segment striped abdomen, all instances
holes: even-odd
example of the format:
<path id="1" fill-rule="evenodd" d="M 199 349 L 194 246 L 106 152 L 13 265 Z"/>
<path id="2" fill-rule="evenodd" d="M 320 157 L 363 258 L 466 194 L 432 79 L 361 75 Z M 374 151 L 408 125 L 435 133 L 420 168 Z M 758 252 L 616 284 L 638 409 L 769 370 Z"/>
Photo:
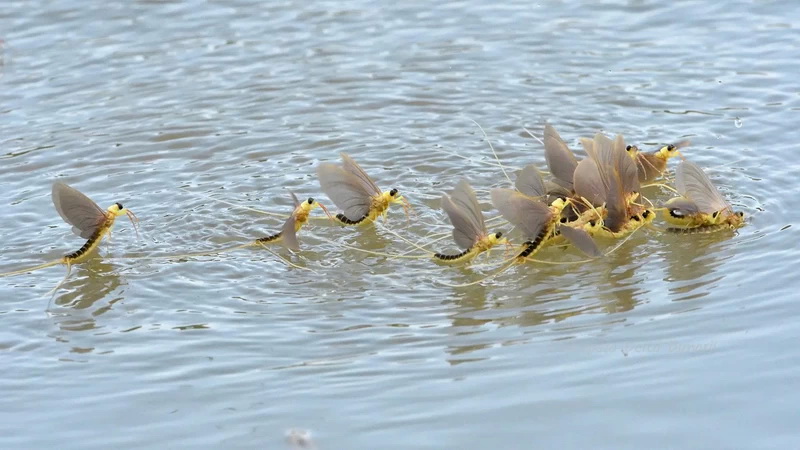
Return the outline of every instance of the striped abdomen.
<path id="1" fill-rule="evenodd" d="M 355 225 L 360 223 L 364 221 L 367 217 L 365 214 L 365 216 L 361 218 L 356 220 L 352 220 L 348 218 L 343 214 L 339 212 L 336 216 L 336 219 L 342 223 L 346 225 Z"/>
<path id="2" fill-rule="evenodd" d="M 516 257 L 521 258 L 527 258 L 541 247 L 543 242 L 545 238 L 549 233 L 550 227 L 544 227 L 539 233 L 534 240 L 525 242 L 526 248 Z"/>
<path id="3" fill-rule="evenodd" d="M 683 234 L 687 235 L 694 234 L 706 234 L 728 229 L 733 228 L 727 224 L 716 224 L 714 225 L 707 225 L 689 228 L 685 228 L 671 227 L 666 229 L 666 231 L 671 233 L 678 234 Z"/>
<path id="4" fill-rule="evenodd" d="M 280 238 L 282 234 L 282 232 L 278 232 L 278 233 L 265 237 L 257 239 L 256 242 L 260 244 L 273 242 Z"/>
<path id="5" fill-rule="evenodd" d="M 454 262 L 458 260 L 467 256 L 470 252 L 472 248 L 469 248 L 460 253 L 456 254 L 449 254 L 435 253 L 434 258 L 444 261 L 450 262 Z"/>
<path id="6" fill-rule="evenodd" d="M 105 233 L 109 227 L 107 224 L 105 224 L 99 228 L 95 232 L 85 243 L 80 249 L 64 256 L 67 261 L 71 261 L 79 259 L 86 255 L 94 249 L 99 243 Z"/>

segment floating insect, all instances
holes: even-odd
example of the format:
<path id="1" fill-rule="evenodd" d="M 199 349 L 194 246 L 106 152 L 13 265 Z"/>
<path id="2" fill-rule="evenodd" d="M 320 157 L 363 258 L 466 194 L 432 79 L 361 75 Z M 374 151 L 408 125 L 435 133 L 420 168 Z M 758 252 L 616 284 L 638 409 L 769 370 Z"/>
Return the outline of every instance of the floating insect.
<path id="1" fill-rule="evenodd" d="M 335 216 L 342 225 L 356 225 L 373 223 L 379 216 L 385 216 L 391 203 L 401 203 L 407 213 L 410 206 L 405 198 L 394 188 L 388 191 L 382 192 L 375 183 L 353 159 L 345 153 L 340 153 L 343 160 L 342 166 L 331 163 L 321 163 L 318 167 L 317 172 L 320 185 L 323 191 L 342 211 Z"/>
<path id="2" fill-rule="evenodd" d="M 139 259 L 178 259 L 188 257 L 213 255 L 254 246 L 261 246 L 268 250 L 267 246 L 280 243 L 291 250 L 296 251 L 300 251 L 300 244 L 296 233 L 309 221 L 311 211 L 318 207 L 322 209 L 329 219 L 333 221 L 333 218 L 326 207 L 311 197 L 301 202 L 295 194 L 290 191 L 294 206 L 295 207 L 278 232 L 246 243 L 220 249 L 209 251 L 204 251 L 174 255 L 144 257 Z M 289 266 L 305 269 L 290 262 L 273 252 L 271 252 Z"/>
<path id="3" fill-rule="evenodd" d="M 702 169 L 690 161 L 683 160 L 677 167 L 675 181 L 676 188 L 682 197 L 677 197 L 670 200 L 665 204 L 665 220 L 672 224 L 680 226 L 682 228 L 669 228 L 668 231 L 686 233 L 709 232 L 725 229 L 734 229 L 740 227 L 744 224 L 744 212 L 734 212 L 731 206 L 723 197 Z"/>
<path id="4" fill-rule="evenodd" d="M 257 239 L 254 243 L 258 245 L 263 245 L 281 242 L 288 248 L 294 251 L 300 251 L 300 245 L 296 234 L 309 219 L 310 212 L 319 206 L 332 221 L 333 218 L 326 207 L 311 197 L 301 203 L 296 195 L 290 191 L 295 207 L 289 218 L 284 223 L 279 232 L 262 238 Z"/>
<path id="5" fill-rule="evenodd" d="M 466 180 L 461 180 L 450 195 L 442 195 L 441 206 L 447 214 L 453 227 L 453 237 L 456 243 L 464 251 L 455 254 L 434 253 L 434 259 L 449 263 L 458 263 L 470 261 L 480 254 L 489 250 L 497 244 L 507 244 L 507 240 L 502 237 L 502 232 L 490 233 L 488 231 L 474 191 Z"/>
<path id="6" fill-rule="evenodd" d="M 644 152 L 634 145 L 626 145 L 626 151 L 631 158 L 635 161 L 638 171 L 638 178 L 641 183 L 649 183 L 661 176 L 666 169 L 668 160 L 673 157 L 681 154 L 680 149 L 690 145 L 690 141 L 685 140 L 674 144 L 670 144 L 662 147 L 658 150 L 651 152 Z"/>
<path id="7" fill-rule="evenodd" d="M 59 264 L 65 264 L 67 268 L 67 273 L 63 280 L 53 289 L 54 293 L 70 275 L 72 265 L 85 261 L 92 252 L 97 248 L 104 237 L 110 234 L 116 218 L 126 214 L 130 220 L 138 237 L 138 219 L 133 212 L 123 207 L 121 203 L 114 203 L 105 210 L 101 209 L 98 205 L 84 194 L 62 182 L 55 182 L 52 188 L 52 200 L 57 211 L 64 221 L 73 226 L 72 231 L 78 236 L 87 240 L 79 250 L 70 253 L 59 259 L 33 267 L 1 274 L 0 277 L 25 273 Z"/>
<path id="8" fill-rule="evenodd" d="M 581 221 L 602 221 L 603 225 L 595 234 L 617 238 L 631 232 L 652 221 L 655 217 L 654 212 L 635 202 L 639 197 L 640 186 L 636 164 L 626 154 L 624 140 L 619 134 L 613 142 L 598 132 L 593 140 L 584 144 L 589 156 L 578 164 L 574 174 L 574 188 L 577 196 L 595 207 L 583 213 Z"/>
<path id="9" fill-rule="evenodd" d="M 502 216 L 521 231 L 526 240 L 521 251 L 517 256 L 517 262 L 522 262 L 536 253 L 547 243 L 559 236 L 563 236 L 581 251 L 591 257 L 597 257 L 602 255 L 589 234 L 585 229 L 574 227 L 565 223 L 566 219 L 561 217 L 561 211 L 567 206 L 567 202 L 559 200 L 548 206 L 541 201 L 511 189 L 497 188 L 491 190 L 492 203 Z"/>

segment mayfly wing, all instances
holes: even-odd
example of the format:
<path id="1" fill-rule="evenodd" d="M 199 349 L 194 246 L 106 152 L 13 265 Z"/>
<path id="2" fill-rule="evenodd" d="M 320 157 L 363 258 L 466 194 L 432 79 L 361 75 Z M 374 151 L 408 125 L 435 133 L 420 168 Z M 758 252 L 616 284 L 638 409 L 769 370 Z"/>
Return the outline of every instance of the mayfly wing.
<path id="1" fill-rule="evenodd" d="M 584 198 L 590 202 L 593 206 L 602 206 L 606 201 L 606 190 L 595 160 L 590 158 L 586 158 L 579 163 L 575 170 L 574 179 L 575 192 L 577 196 Z"/>
<path id="2" fill-rule="evenodd" d="M 559 228 L 561 234 L 571 243 L 582 252 L 588 256 L 595 258 L 603 255 L 590 235 L 584 230 L 565 225 L 561 225 Z"/>
<path id="3" fill-rule="evenodd" d="M 521 230 L 526 238 L 531 239 L 536 238 L 544 226 L 554 217 L 550 210 L 543 202 L 524 195 L 514 190 L 501 188 L 496 188 L 491 190 L 491 194 L 492 202 L 495 207 L 503 216 L 507 220 Z"/>
<path id="4" fill-rule="evenodd" d="M 636 162 L 627 154 L 625 141 L 622 135 L 617 135 L 613 141 L 612 150 L 614 162 L 614 166 L 619 175 L 622 182 L 623 193 L 628 194 L 634 192 L 639 192 L 640 189 L 639 174 Z"/>
<path id="5" fill-rule="evenodd" d="M 515 182 L 515 186 L 517 190 L 526 195 L 533 197 L 541 197 L 547 194 L 547 189 L 541 174 L 536 166 L 531 164 L 524 167 L 517 177 Z"/>
<path id="6" fill-rule="evenodd" d="M 52 199 L 57 211 L 64 221 L 73 226 L 73 232 L 80 237 L 87 239 L 91 237 L 102 225 L 106 217 L 105 212 L 94 202 L 86 196 L 77 190 L 61 182 L 57 182 L 53 184 L 52 193 Z"/>
<path id="7" fill-rule="evenodd" d="M 447 214 L 453 227 L 453 236 L 457 245 L 463 249 L 467 249 L 473 246 L 483 234 L 483 230 L 475 226 L 474 221 L 469 218 L 469 213 L 463 208 L 454 203 L 449 196 L 443 195 L 441 201 L 441 205 L 443 209 Z"/>
<path id="8" fill-rule="evenodd" d="M 484 233 L 486 232 L 486 228 L 482 212 L 475 193 L 472 188 L 466 180 L 463 179 L 459 181 L 451 194 L 451 200 L 458 206 L 459 206 L 467 213 L 470 220 L 474 225 L 474 227 Z"/>
<path id="9" fill-rule="evenodd" d="M 666 208 L 678 214 L 675 215 L 684 216 L 688 216 L 696 214 L 701 212 L 697 204 L 693 201 L 689 199 L 682 197 L 676 197 L 671 199 L 664 204 L 664 208 Z"/>
<path id="10" fill-rule="evenodd" d="M 350 156 L 345 153 L 340 153 L 343 160 L 343 166 L 344 170 L 356 176 L 362 183 L 366 191 L 370 192 L 371 196 L 379 195 L 382 193 L 380 189 L 376 184 L 369 176 Z"/>
<path id="11" fill-rule="evenodd" d="M 300 246 L 296 232 L 296 221 L 295 216 L 293 213 L 284 223 L 281 229 L 281 236 L 283 244 L 288 248 L 294 251 L 300 251 Z"/>
<path id="12" fill-rule="evenodd" d="M 636 155 L 637 170 L 639 171 L 639 178 L 640 182 L 649 182 L 654 180 L 663 172 L 666 167 L 666 161 L 657 157 L 652 153 L 638 152 Z"/>
<path id="13" fill-rule="evenodd" d="M 723 210 L 730 210 L 730 206 L 702 169 L 690 161 L 684 160 L 678 166 L 676 170 L 675 185 L 680 194 L 696 203 L 702 213 L 711 213 Z"/>
<path id="14" fill-rule="evenodd" d="M 555 178 L 557 183 L 565 188 L 572 189 L 574 172 L 578 163 L 576 158 L 554 128 L 550 125 L 546 123 L 544 131 L 544 138 L 545 156 L 548 167 L 550 171 Z"/>
<path id="15" fill-rule="evenodd" d="M 346 171 L 341 167 L 335 164 L 329 163 L 320 163 L 317 169 L 318 180 L 323 191 L 343 212 L 348 219 L 355 221 L 361 219 L 369 213 L 372 200 L 372 194 L 366 190 L 360 179 L 354 175 Z"/>
<path id="16" fill-rule="evenodd" d="M 294 206 L 295 208 L 299 207 L 301 203 L 295 193 L 291 191 L 289 191 L 293 200 Z"/>

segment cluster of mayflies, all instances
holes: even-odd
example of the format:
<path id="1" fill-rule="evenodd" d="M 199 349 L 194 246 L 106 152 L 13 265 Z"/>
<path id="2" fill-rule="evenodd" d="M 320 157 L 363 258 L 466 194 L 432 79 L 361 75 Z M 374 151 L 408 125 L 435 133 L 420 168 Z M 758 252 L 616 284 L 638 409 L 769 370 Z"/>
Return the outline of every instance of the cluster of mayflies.
<path id="1" fill-rule="evenodd" d="M 635 145 L 626 145 L 622 136 L 617 135 L 613 140 L 600 133 L 580 140 L 587 157 L 579 161 L 552 126 L 546 125 L 544 131 L 545 158 L 552 178 L 546 182 L 534 164 L 524 167 L 517 176 L 514 189 L 496 188 L 490 191 L 491 203 L 504 219 L 518 230 L 523 240 L 514 247 L 502 231 L 488 229 L 475 192 L 466 180 L 460 180 L 449 194 L 441 195 L 441 205 L 452 226 L 452 237 L 460 251 L 452 252 L 431 251 L 410 241 L 405 241 L 426 252 L 423 256 L 403 254 L 393 256 L 411 258 L 428 257 L 442 264 L 466 264 L 499 244 L 514 249 L 514 255 L 500 264 L 501 268 L 485 278 L 462 286 L 480 283 L 514 265 L 537 260 L 532 257 L 545 246 L 570 244 L 591 259 L 607 255 L 596 244 L 595 238 L 623 238 L 652 223 L 658 210 L 671 226 L 665 231 L 684 234 L 705 233 L 738 228 L 744 224 L 744 213 L 734 211 L 701 168 L 685 159 L 679 150 L 688 145 L 688 141 L 667 145 L 651 153 L 643 152 Z M 319 206 L 331 221 L 343 226 L 363 226 L 372 224 L 387 214 L 392 204 L 401 204 L 408 216 L 411 204 L 394 188 L 383 192 L 367 173 L 347 154 L 341 153 L 342 164 L 321 163 L 316 170 L 321 189 L 341 212 L 331 216 L 327 208 L 311 197 L 301 202 L 293 192 L 294 209 L 278 231 L 242 245 L 219 250 L 214 253 L 252 246 L 266 247 L 278 243 L 295 252 L 301 250 L 297 234 L 308 221 L 312 210 Z M 127 214 L 138 236 L 138 218 L 118 202 L 103 210 L 85 195 L 61 182 L 56 182 L 52 189 L 52 200 L 61 218 L 72 226 L 75 234 L 87 240 L 81 248 L 58 259 L 33 267 L 0 274 L 4 276 L 16 275 L 59 264 L 67 265 L 67 274 L 53 292 L 68 278 L 72 265 L 84 262 L 111 230 L 117 217 Z M 646 185 L 664 186 L 679 194 L 657 209 L 639 190 Z M 665 173 L 668 159 L 678 155 L 683 159 L 676 168 L 674 188 L 654 182 Z M 206 252 L 180 256 L 210 254 Z"/>

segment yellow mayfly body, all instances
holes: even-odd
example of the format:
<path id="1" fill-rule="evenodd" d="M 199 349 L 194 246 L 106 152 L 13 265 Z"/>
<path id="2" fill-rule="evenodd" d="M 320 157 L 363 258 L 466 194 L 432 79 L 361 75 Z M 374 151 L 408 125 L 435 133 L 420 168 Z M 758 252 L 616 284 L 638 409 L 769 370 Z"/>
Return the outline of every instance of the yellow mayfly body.
<path id="1" fill-rule="evenodd" d="M 342 225 L 365 225 L 373 222 L 387 213 L 390 205 L 394 203 L 402 204 L 406 212 L 410 206 L 407 201 L 396 188 L 383 192 L 376 184 L 352 158 L 344 153 L 340 153 L 343 160 L 342 166 L 331 163 L 321 163 L 317 170 L 318 178 L 322 191 L 343 211 L 335 216 Z"/>
<path id="2" fill-rule="evenodd" d="M 734 211 L 731 205 L 727 202 L 702 169 L 693 163 L 685 160 L 681 162 L 676 170 L 676 189 L 682 195 L 668 201 L 664 206 L 666 213 L 663 218 L 668 222 L 681 228 L 671 228 L 667 231 L 688 233 L 709 232 L 724 229 L 735 229 L 744 225 L 744 213 Z"/>

